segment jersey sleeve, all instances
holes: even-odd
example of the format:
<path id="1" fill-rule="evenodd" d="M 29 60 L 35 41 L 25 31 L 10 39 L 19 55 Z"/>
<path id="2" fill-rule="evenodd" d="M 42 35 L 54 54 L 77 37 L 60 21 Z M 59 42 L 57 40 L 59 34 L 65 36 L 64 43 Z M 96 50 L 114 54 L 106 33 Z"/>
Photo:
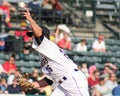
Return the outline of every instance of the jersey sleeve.
<path id="1" fill-rule="evenodd" d="M 64 52 L 60 50 L 60 49 L 56 44 L 49 40 L 45 37 L 44 38 L 40 45 L 37 44 L 35 40 L 34 41 L 32 46 L 33 48 L 34 49 L 41 54 L 51 59 L 52 60 L 56 61 L 57 62 L 61 63 L 69 61 L 69 59 Z"/>

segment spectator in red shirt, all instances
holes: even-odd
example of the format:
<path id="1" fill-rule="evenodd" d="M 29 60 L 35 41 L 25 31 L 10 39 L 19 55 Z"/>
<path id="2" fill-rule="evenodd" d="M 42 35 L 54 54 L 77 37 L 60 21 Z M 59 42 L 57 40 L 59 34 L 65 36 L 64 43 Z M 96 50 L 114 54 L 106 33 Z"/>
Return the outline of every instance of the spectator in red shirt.
<path id="1" fill-rule="evenodd" d="M 24 30 L 19 30 L 15 31 L 15 36 L 18 37 L 23 36 L 24 43 L 25 42 L 31 42 L 31 40 L 32 38 L 27 36 L 26 32 L 30 31 L 29 30 L 27 24 L 24 22 L 23 21 L 20 25 L 21 29 L 22 29 Z"/>
<path id="2" fill-rule="evenodd" d="M 14 54 L 10 56 L 8 61 L 6 61 L 3 63 L 3 67 L 5 71 L 9 74 L 14 73 L 16 69 L 15 58 Z"/>
<path id="3" fill-rule="evenodd" d="M 99 70 L 96 70 L 92 73 L 94 74 L 89 77 L 88 78 L 88 84 L 90 88 L 91 86 L 91 89 L 94 85 L 99 84 L 99 80 L 100 72 Z"/>
<path id="4" fill-rule="evenodd" d="M 72 48 L 72 43 L 70 39 L 69 38 L 69 34 L 65 32 L 64 33 L 63 37 L 64 35 L 63 39 L 59 40 L 57 44 L 58 46 L 64 49 L 71 50 Z"/>

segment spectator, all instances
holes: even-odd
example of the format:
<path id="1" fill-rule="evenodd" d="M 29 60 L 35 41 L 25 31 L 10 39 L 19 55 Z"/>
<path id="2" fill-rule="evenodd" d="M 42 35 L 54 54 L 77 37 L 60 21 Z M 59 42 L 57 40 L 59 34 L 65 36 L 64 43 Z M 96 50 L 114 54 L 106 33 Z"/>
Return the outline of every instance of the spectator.
<path id="1" fill-rule="evenodd" d="M 59 1 L 60 0 L 52 0 L 53 2 L 53 8 L 56 12 L 56 14 L 57 16 L 61 16 L 62 14 L 63 7 Z"/>
<path id="2" fill-rule="evenodd" d="M 39 0 L 32 0 L 34 1 L 30 1 L 28 4 L 28 9 L 29 7 L 33 15 L 33 17 L 38 17 L 39 15 L 40 13 L 41 15 L 40 10 L 41 12 L 41 7 L 39 2 L 37 1 Z"/>
<path id="3" fill-rule="evenodd" d="M 5 51 L 6 47 L 6 41 L 5 43 L 6 38 L 10 35 L 3 33 L 1 33 L 0 36 L 0 51 Z"/>
<path id="4" fill-rule="evenodd" d="M 3 51 L 5 48 L 5 40 L 0 38 L 0 51 Z"/>
<path id="5" fill-rule="evenodd" d="M 88 70 L 89 72 L 89 76 L 90 78 L 93 74 L 96 69 L 97 71 L 97 67 L 95 65 L 91 65 Z"/>
<path id="6" fill-rule="evenodd" d="M 28 37 L 27 34 L 28 31 L 32 31 L 30 30 L 29 29 L 26 23 L 24 22 L 23 21 L 20 25 L 20 26 L 22 30 L 19 30 L 15 31 L 15 38 L 19 40 L 20 37 L 24 38 L 23 39 L 24 44 L 23 47 L 23 53 L 25 54 L 29 54 L 30 52 L 31 47 L 32 37 Z"/>
<path id="7" fill-rule="evenodd" d="M 53 9 L 54 0 L 44 0 L 42 4 L 43 9 Z"/>
<path id="8" fill-rule="evenodd" d="M 92 50 L 95 52 L 106 52 L 106 48 L 104 40 L 104 34 L 103 36 L 102 34 L 98 36 L 97 40 L 94 41 L 92 46 Z"/>
<path id="9" fill-rule="evenodd" d="M 70 39 L 69 41 L 69 34 L 65 32 L 64 31 L 64 35 L 63 39 L 59 40 L 57 44 L 60 48 L 67 49 L 68 50 L 72 50 L 72 43 Z"/>
<path id="10" fill-rule="evenodd" d="M 87 39 L 83 39 L 76 45 L 75 50 L 75 51 L 79 52 L 83 51 L 87 51 L 86 40 Z"/>
<path id="11" fill-rule="evenodd" d="M 69 33 L 70 33 L 70 29 L 66 26 L 68 25 L 62 24 L 61 24 L 57 26 L 54 33 L 55 37 L 55 42 L 56 44 L 59 40 L 63 39 L 64 36 L 63 35 L 64 32 Z M 71 40 L 70 36 L 69 39 L 70 40 Z"/>
<path id="12" fill-rule="evenodd" d="M 120 96 L 120 79 L 117 79 L 118 85 L 117 86 L 113 88 L 112 92 L 112 96 Z M 119 78 L 119 77 L 118 76 L 118 78 Z"/>
<path id="13" fill-rule="evenodd" d="M 88 71 L 87 64 L 86 63 L 82 63 L 81 71 L 88 77 L 89 75 L 88 76 Z"/>
<path id="14" fill-rule="evenodd" d="M 30 73 L 29 80 L 30 82 L 34 82 L 38 81 L 39 73 L 37 69 L 34 69 L 31 74 Z M 35 94 L 35 95 L 39 94 L 44 93 L 43 90 L 41 92 L 41 88 L 38 88 L 37 90 L 33 88 L 33 89 L 28 92 L 25 93 L 28 94 Z"/>
<path id="15" fill-rule="evenodd" d="M 92 76 L 88 77 L 88 84 L 90 88 L 91 88 L 96 85 L 99 84 L 99 80 L 100 72 L 99 70 L 96 70 L 94 71 Z"/>
<path id="16" fill-rule="evenodd" d="M 50 35 L 50 40 L 54 42 L 55 44 L 55 35 L 56 34 L 52 33 Z"/>
<path id="17" fill-rule="evenodd" d="M 118 69 L 117 66 L 111 63 L 106 63 L 104 66 L 104 71 L 103 69 L 104 74 L 111 74 L 117 72 Z"/>
<path id="18" fill-rule="evenodd" d="M 15 74 L 10 74 L 7 79 L 7 84 L 10 85 L 14 82 L 12 81 L 21 74 L 21 70 L 20 69 L 16 69 L 14 73 Z"/>
<path id="19" fill-rule="evenodd" d="M 104 64 L 104 68 L 101 72 L 107 77 L 104 79 L 108 80 L 109 78 L 109 74 L 116 73 L 118 69 L 119 68 L 115 67 L 117 66 L 111 63 L 106 63 Z"/>
<path id="20" fill-rule="evenodd" d="M 11 74 L 15 72 L 16 68 L 15 59 L 15 55 L 13 53 L 9 58 L 9 60 L 4 62 L 2 66 L 3 66 L 4 70 L 9 74 Z"/>
<path id="21" fill-rule="evenodd" d="M 8 6 L 10 9 L 10 11 L 16 12 L 16 9 L 12 4 L 5 0 L 0 0 L 0 5 L 4 6 Z"/>
<path id="22" fill-rule="evenodd" d="M 105 84 L 106 82 L 105 78 L 104 77 L 100 77 L 99 80 L 99 84 L 95 85 L 92 89 L 92 96 L 112 96 L 110 95 L 109 94 L 108 87 L 111 87 Z"/>
<path id="23" fill-rule="evenodd" d="M 21 88 L 18 84 L 18 83 L 15 78 L 13 81 L 13 84 L 9 85 L 8 86 L 5 93 L 12 94 L 17 94 L 22 93 Z"/>
<path id="24" fill-rule="evenodd" d="M 38 81 L 38 79 L 39 73 L 37 69 L 34 69 L 31 74 L 29 80 L 31 82 Z"/>
<path id="25" fill-rule="evenodd" d="M 7 87 L 6 79 L 5 78 L 1 78 L 0 81 L 0 87 L 1 93 L 4 93 Z"/>
<path id="26" fill-rule="evenodd" d="M 3 67 L 0 63 L 0 78 L 7 78 L 8 77 L 7 73 L 3 68 Z"/>
<path id="27" fill-rule="evenodd" d="M 30 31 L 29 30 L 27 24 L 25 22 L 21 22 L 20 27 L 21 29 L 20 30 L 16 30 L 15 33 L 16 38 L 20 38 L 22 36 L 25 43 L 27 42 L 31 42 L 31 38 L 27 36 L 26 32 Z"/>
<path id="28" fill-rule="evenodd" d="M 106 85 L 108 86 L 108 89 L 107 89 L 109 93 L 109 96 L 112 96 L 112 92 L 113 88 L 114 88 L 118 85 L 117 82 L 117 78 L 115 73 L 111 73 L 110 75 L 109 73 L 109 80 L 106 81 Z"/>
<path id="29" fill-rule="evenodd" d="M 0 75 L 2 75 L 2 73 L 6 73 L 6 71 L 4 70 L 2 65 L 0 63 Z"/>
<path id="30" fill-rule="evenodd" d="M 13 14 L 16 14 L 17 10 L 16 12 L 16 9 L 12 4 L 5 0 L 1 0 L 0 3 L 0 11 L 2 12 L 0 12 L 4 18 L 4 20 L 2 17 L 1 21 L 2 19 L 1 25 L 3 25 L 3 23 L 6 28 L 11 27 L 11 22 L 10 24 L 11 16 L 11 12 L 13 12 Z M 5 30 L 8 31 L 8 29 Z"/>

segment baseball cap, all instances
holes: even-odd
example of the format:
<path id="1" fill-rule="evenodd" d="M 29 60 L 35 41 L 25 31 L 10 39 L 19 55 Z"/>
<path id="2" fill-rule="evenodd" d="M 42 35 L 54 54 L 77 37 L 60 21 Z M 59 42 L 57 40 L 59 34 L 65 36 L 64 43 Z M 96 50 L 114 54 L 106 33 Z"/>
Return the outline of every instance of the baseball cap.
<path id="1" fill-rule="evenodd" d="M 59 24 L 57 27 L 61 30 L 67 33 L 70 33 L 70 30 L 67 25 L 63 24 Z"/>
<path id="2" fill-rule="evenodd" d="M 46 27 L 42 25 L 39 25 L 42 29 L 43 34 L 49 38 L 50 34 L 50 30 Z M 26 34 L 28 35 L 26 36 L 32 37 L 33 33 L 32 31 L 28 31 Z"/>

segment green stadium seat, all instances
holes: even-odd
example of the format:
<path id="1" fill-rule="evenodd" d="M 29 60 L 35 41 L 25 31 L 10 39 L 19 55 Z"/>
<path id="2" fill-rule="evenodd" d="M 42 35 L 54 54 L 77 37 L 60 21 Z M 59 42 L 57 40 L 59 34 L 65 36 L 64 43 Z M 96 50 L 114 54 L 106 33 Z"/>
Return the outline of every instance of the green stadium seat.
<path id="1" fill-rule="evenodd" d="M 116 63 L 116 60 L 118 60 L 114 57 L 112 57 L 108 60 L 112 63 Z"/>
<path id="2" fill-rule="evenodd" d="M 35 60 L 36 58 L 34 54 L 30 54 L 29 56 L 29 60 Z"/>
<path id="3" fill-rule="evenodd" d="M 104 64 L 96 63 L 95 62 L 95 67 L 96 65 L 97 69 L 101 69 L 99 70 L 104 69 Z"/>
<path id="4" fill-rule="evenodd" d="M 4 54 L 3 57 L 4 60 L 8 60 L 9 59 L 9 55 L 8 54 Z"/>
<path id="5" fill-rule="evenodd" d="M 95 62 L 92 57 L 86 57 L 86 63 L 89 64 L 94 64 Z"/>
<path id="6" fill-rule="evenodd" d="M 120 59 L 118 59 L 120 58 L 116 59 L 116 63 L 119 64 L 120 64 Z"/>
<path id="7" fill-rule="evenodd" d="M 23 59 L 29 61 L 30 59 L 29 60 L 29 55 L 24 55 Z"/>
<path id="8" fill-rule="evenodd" d="M 39 68 L 40 68 L 40 62 L 36 61 L 34 64 L 34 67 Z"/>
<path id="9" fill-rule="evenodd" d="M 17 54 L 16 53 L 15 58 L 16 60 L 20 60 L 20 56 Z"/>
<path id="10" fill-rule="evenodd" d="M 20 69 L 22 73 L 29 72 L 29 68 L 23 67 L 20 68 Z"/>
<path id="11" fill-rule="evenodd" d="M 28 67 L 35 67 L 36 63 L 36 61 L 32 60 L 34 61 L 30 60 L 28 63 Z"/>
<path id="12" fill-rule="evenodd" d="M 17 61 L 17 66 L 20 67 L 21 67 L 25 65 L 25 61 L 24 60 L 21 60 Z"/>
<path id="13" fill-rule="evenodd" d="M 86 62 L 86 58 L 84 57 L 79 56 L 75 55 L 73 58 L 73 61 L 78 64 L 84 62 Z"/>
<path id="14" fill-rule="evenodd" d="M 0 52 L 0 59 L 4 59 L 3 56 L 4 58 L 4 53 Z"/>
<path id="15" fill-rule="evenodd" d="M 93 62 L 96 63 L 102 62 L 102 59 L 99 57 L 92 57 Z"/>
<path id="16" fill-rule="evenodd" d="M 35 55 L 35 61 L 39 61 L 40 60 L 40 56 L 39 55 Z"/>
<path id="17" fill-rule="evenodd" d="M 80 38 L 71 38 L 73 43 L 76 44 L 80 42 Z"/>
<path id="18" fill-rule="evenodd" d="M 113 56 L 117 58 L 119 58 L 120 56 L 120 51 L 117 51 L 113 53 Z"/>

